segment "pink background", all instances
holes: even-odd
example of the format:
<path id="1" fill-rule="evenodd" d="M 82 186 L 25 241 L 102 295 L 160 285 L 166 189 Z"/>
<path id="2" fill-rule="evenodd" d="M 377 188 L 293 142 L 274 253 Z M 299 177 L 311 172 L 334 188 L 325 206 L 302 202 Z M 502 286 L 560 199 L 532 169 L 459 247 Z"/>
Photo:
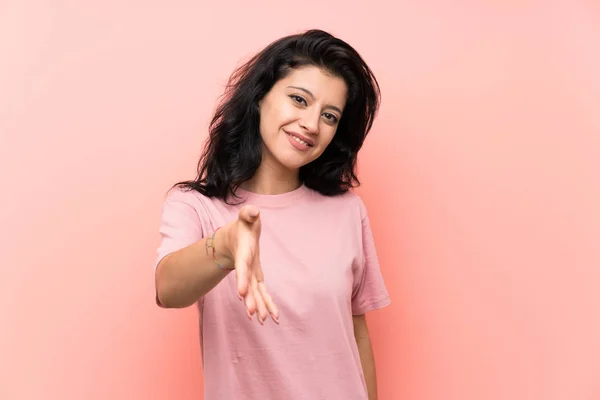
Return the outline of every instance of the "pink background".
<path id="1" fill-rule="evenodd" d="M 383 88 L 383 107 L 360 160 L 363 196 L 370 211 L 382 267 L 394 305 L 369 317 L 379 374 L 380 400 L 600 400 L 600 4 L 595 1 L 341 1 L 172 1 L 77 1 L 7 0 L 0 2 L 0 177 L 2 186 L 0 244 L 2 327 L 0 331 L 0 398 L 54 400 L 201 399 L 202 385 L 195 310 L 160 310 L 154 305 L 153 272 L 160 209 L 165 191 L 176 180 L 192 177 L 208 120 L 228 74 L 241 61 L 276 37 L 317 26 L 345 38 L 365 56 L 377 75 Z"/>

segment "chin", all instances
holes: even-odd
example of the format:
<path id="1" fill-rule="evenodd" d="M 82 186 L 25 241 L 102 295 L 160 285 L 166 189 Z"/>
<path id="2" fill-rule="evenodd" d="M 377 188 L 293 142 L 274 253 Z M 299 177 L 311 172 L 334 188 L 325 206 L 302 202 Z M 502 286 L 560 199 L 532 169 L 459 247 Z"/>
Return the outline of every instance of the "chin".
<path id="1" fill-rule="evenodd" d="M 295 171 L 299 170 L 302 167 L 317 159 L 322 152 L 320 146 L 314 147 L 306 151 L 299 151 L 291 146 L 288 142 L 287 135 L 284 142 L 278 142 L 271 146 L 266 145 L 264 149 L 270 158 L 286 170 Z"/>
<path id="2" fill-rule="evenodd" d="M 285 169 L 295 171 L 308 164 L 310 161 L 297 162 L 289 160 L 281 160 L 280 163 Z"/>
<path id="3" fill-rule="evenodd" d="M 298 155 L 286 155 L 281 157 L 277 157 L 280 164 L 285 168 L 289 170 L 297 170 L 313 161 L 314 161 L 315 157 L 308 157 L 306 156 L 302 157 L 298 157 Z"/>

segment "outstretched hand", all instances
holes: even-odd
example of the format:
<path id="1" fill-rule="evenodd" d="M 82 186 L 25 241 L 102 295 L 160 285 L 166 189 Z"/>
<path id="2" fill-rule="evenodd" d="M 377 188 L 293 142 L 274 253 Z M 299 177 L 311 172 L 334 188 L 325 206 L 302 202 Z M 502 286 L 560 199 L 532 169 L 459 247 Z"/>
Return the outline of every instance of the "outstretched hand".
<path id="1" fill-rule="evenodd" d="M 275 322 L 279 323 L 279 311 L 272 299 L 266 287 L 260 260 L 260 253 L 259 242 L 261 231 L 260 213 L 257 207 L 247 205 L 240 210 L 238 218 L 230 227 L 228 240 L 234 263 L 239 297 L 244 300 L 250 320 L 255 312 L 262 325 L 270 314 Z"/>

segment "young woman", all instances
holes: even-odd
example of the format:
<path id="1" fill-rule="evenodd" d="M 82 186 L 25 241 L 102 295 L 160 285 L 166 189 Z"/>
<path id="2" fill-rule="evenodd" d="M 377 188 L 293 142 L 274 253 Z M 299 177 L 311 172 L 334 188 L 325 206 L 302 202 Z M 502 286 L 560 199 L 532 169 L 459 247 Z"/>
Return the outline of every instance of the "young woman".
<path id="1" fill-rule="evenodd" d="M 351 46 L 323 31 L 313 30 L 274 41 L 232 75 L 224 99 L 211 122 L 209 139 L 198 166 L 198 179 L 175 184 L 164 202 L 160 232 L 162 238 L 155 267 L 157 304 L 166 308 L 183 308 L 197 303 L 200 313 L 200 333 L 205 380 L 205 400 L 319 400 L 372 400 L 377 398 L 375 366 L 364 313 L 386 306 L 390 301 L 380 270 L 365 205 L 351 189 L 359 184 L 355 169 L 358 152 L 371 128 L 379 103 L 379 85 L 368 66 Z"/>

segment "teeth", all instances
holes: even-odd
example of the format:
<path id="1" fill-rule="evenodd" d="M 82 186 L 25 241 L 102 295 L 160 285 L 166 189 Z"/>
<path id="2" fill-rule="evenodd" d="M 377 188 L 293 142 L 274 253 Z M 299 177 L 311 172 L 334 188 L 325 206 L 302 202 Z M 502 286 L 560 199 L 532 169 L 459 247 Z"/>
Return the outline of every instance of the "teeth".
<path id="1" fill-rule="evenodd" d="M 293 136 L 292 136 L 295 141 L 304 145 L 309 146 L 309 144 L 301 139 L 297 137 Z"/>

